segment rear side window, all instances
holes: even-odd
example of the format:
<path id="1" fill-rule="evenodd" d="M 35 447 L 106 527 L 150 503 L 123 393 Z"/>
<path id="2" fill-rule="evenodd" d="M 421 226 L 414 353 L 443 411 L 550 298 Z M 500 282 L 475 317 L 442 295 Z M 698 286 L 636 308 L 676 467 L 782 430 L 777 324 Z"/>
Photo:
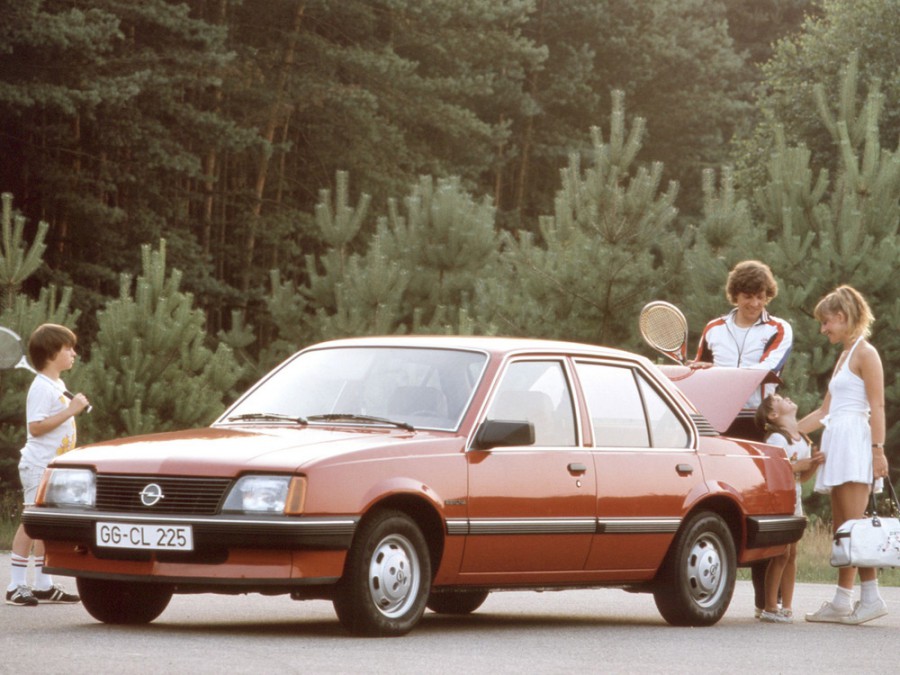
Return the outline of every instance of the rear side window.
<path id="1" fill-rule="evenodd" d="M 689 446 L 690 436 L 684 425 L 667 403 L 642 375 L 638 374 L 637 378 L 639 383 L 647 414 L 653 447 L 685 448 Z"/>
<path id="2" fill-rule="evenodd" d="M 665 447 L 683 448 L 688 446 L 690 436 L 682 423 L 666 402 L 644 378 L 631 367 L 589 363 L 578 363 L 576 367 L 585 397 L 593 430 L 595 447 L 632 447 L 636 448 Z"/>
<path id="3" fill-rule="evenodd" d="M 592 425 L 595 445 L 599 447 L 650 447 L 650 436 L 639 389 L 631 369 L 600 364 L 578 363 L 577 370 L 585 396 Z"/>

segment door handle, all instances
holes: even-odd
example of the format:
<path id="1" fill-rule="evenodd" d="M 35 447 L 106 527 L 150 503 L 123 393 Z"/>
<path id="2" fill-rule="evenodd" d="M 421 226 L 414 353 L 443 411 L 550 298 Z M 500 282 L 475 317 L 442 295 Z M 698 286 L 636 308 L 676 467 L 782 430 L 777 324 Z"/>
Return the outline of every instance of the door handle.
<path id="1" fill-rule="evenodd" d="M 693 473 L 693 466 L 689 464 L 683 463 L 679 463 L 676 467 L 677 473 L 681 475 L 689 475 Z"/>
<path id="2" fill-rule="evenodd" d="M 584 464 L 580 463 L 573 462 L 568 464 L 568 471 L 573 474 L 583 474 L 587 472 L 587 468 Z"/>

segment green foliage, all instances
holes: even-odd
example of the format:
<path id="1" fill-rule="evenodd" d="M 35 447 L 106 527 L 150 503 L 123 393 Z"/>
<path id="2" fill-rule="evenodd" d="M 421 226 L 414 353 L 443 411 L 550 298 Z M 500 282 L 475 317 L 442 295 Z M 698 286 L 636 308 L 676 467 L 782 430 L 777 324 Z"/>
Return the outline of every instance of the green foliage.
<path id="1" fill-rule="evenodd" d="M 278 270 L 272 272 L 272 291 L 267 302 L 280 337 L 274 346 L 279 356 L 310 341 L 355 335 L 417 332 L 438 333 L 470 332 L 475 329 L 467 307 L 478 283 L 496 264 L 499 242 L 494 223 L 494 210 L 487 200 L 476 202 L 455 178 L 434 181 L 431 177 L 421 177 L 400 206 L 396 200 L 389 200 L 386 215 L 377 217 L 375 233 L 363 243 L 358 241 L 371 199 L 361 194 L 356 208 L 349 205 L 349 185 L 346 173 L 337 174 L 337 189 L 333 205 L 330 191 L 322 191 L 316 210 L 316 223 L 321 239 L 330 247 L 319 256 L 307 255 L 306 280 L 286 279 Z"/>
<path id="2" fill-rule="evenodd" d="M 648 168 L 635 163 L 644 130 L 644 120 L 636 118 L 629 131 L 626 126 L 623 95 L 615 94 L 608 141 L 604 141 L 600 128 L 592 129 L 593 150 L 592 165 L 583 171 L 579 156 L 573 155 L 566 170 L 562 172 L 562 187 L 557 195 L 554 215 L 540 219 L 540 241 L 529 232 L 519 232 L 517 237 L 509 237 L 502 258 L 505 283 L 494 286 L 481 285 L 477 316 L 489 319 L 500 333 L 572 339 L 615 346 L 635 346 L 634 323 L 641 305 L 661 293 L 668 266 L 680 258 L 679 242 L 671 228 L 676 215 L 674 202 L 678 187 L 672 183 L 664 193 L 659 193 L 663 166 L 657 163 Z"/>
<path id="3" fill-rule="evenodd" d="M 402 302 L 401 323 L 412 332 L 427 333 L 460 333 L 460 322 L 465 323 L 468 302 L 476 290 L 476 280 L 488 276 L 498 261 L 499 240 L 495 227 L 494 208 L 487 199 L 477 201 L 463 190 L 459 180 L 454 178 L 435 181 L 430 177 L 422 177 L 404 200 L 402 211 L 393 199 L 388 203 L 388 215 L 379 219 L 375 241 L 382 251 L 375 258 L 391 256 L 410 277 Z"/>
<path id="4" fill-rule="evenodd" d="M 46 246 L 44 242 L 48 228 L 48 223 L 41 221 L 33 240 L 27 247 L 23 236 L 25 224 L 25 217 L 19 214 L 13 215 L 12 206 L 13 196 L 9 193 L 2 193 L 2 212 L 0 212 L 0 228 L 2 228 L 2 241 L 0 241 L 0 310 L 11 307 L 23 282 L 40 267 Z"/>
<path id="5" fill-rule="evenodd" d="M 658 0 L 654 2 L 607 2 L 607 19 L 596 37 L 596 57 L 598 80 L 605 90 L 624 90 L 631 113 L 646 119 L 648 131 L 638 160 L 662 162 L 666 170 L 665 179 L 679 181 L 678 207 L 685 213 L 696 214 L 702 205 L 698 188 L 702 170 L 726 163 L 729 139 L 751 118 L 747 90 L 754 80 L 754 75 L 737 51 L 728 30 L 726 3 L 719 0 Z"/>
<path id="6" fill-rule="evenodd" d="M 223 400 L 231 395 L 231 388 L 242 373 L 230 348 L 221 342 L 214 351 L 207 344 L 203 313 L 193 307 L 193 296 L 180 290 L 181 273 L 176 270 L 167 272 L 165 240 L 157 250 L 142 247 L 143 273 L 135 279 L 122 275 L 119 298 L 108 303 L 98 317 L 99 328 L 89 362 L 78 373 L 72 383 L 88 394 L 93 406 L 93 413 L 79 417 L 80 437 L 96 440 L 119 436 L 191 427 L 210 423 L 224 408 Z"/>
<path id="7" fill-rule="evenodd" d="M 0 301 L 0 325 L 11 330 L 21 337 L 25 345 L 32 331 L 42 323 L 51 322 L 74 328 L 79 317 L 79 312 L 71 308 L 72 288 L 65 288 L 60 292 L 52 285 L 41 288 L 36 299 L 20 292 L 22 285 L 41 267 L 47 224 L 40 223 L 33 241 L 28 246 L 24 239 L 25 218 L 13 212 L 13 196 L 5 192 L 2 196 L 2 241 L 0 245 L 0 283 L 4 287 Z M 19 451 L 25 440 L 25 398 L 33 377 L 30 371 L 19 368 L 0 372 L 0 384 L 4 393 L 0 399 L 0 500 L 4 487 L 18 484 L 17 471 Z"/>
<path id="8" fill-rule="evenodd" d="M 739 53 L 747 51 L 751 64 L 761 64 L 767 62 L 772 56 L 775 42 L 780 39 L 795 32 L 802 24 L 806 16 L 817 12 L 817 0 L 724 0 L 727 9 L 728 31 Z"/>
<path id="9" fill-rule="evenodd" d="M 833 368 L 836 355 L 817 334 L 818 324 L 809 316 L 819 298 L 840 284 L 847 283 L 862 291 L 877 316 L 873 338 L 885 364 L 887 416 L 891 441 L 900 437 L 900 381 L 891 365 L 900 359 L 900 312 L 897 305 L 900 287 L 895 271 L 900 252 L 900 150 L 886 150 L 880 145 L 883 98 L 877 80 L 861 103 L 856 95 L 855 58 L 851 58 L 842 80 L 829 99 L 826 88 L 818 86 L 818 111 L 835 147 L 839 150 L 828 167 L 814 172 L 812 153 L 804 146 L 788 147 L 780 134 L 776 138 L 776 150 L 768 165 L 769 182 L 756 192 L 761 224 L 767 232 L 769 243 L 765 257 L 782 278 L 782 306 L 788 306 L 795 330 L 795 349 L 785 374 L 807 408 L 817 405 Z"/>
<path id="10" fill-rule="evenodd" d="M 810 149 L 814 168 L 834 166 L 840 149 L 834 143 L 833 129 L 822 123 L 821 91 L 839 92 L 844 117 L 852 140 L 858 142 L 866 122 L 856 125 L 855 115 L 845 106 L 858 99 L 860 86 L 873 87 L 879 82 L 883 97 L 879 134 L 884 145 L 894 146 L 900 136 L 900 24 L 900 0 L 858 0 L 854 2 L 822 0 L 820 12 L 807 18 L 799 32 L 782 40 L 777 44 L 773 58 L 763 68 L 763 82 L 757 102 L 760 113 L 760 120 L 751 139 L 743 145 L 742 166 L 756 184 L 765 179 L 759 172 L 775 143 L 775 127 L 782 127 L 787 144 L 803 143 Z M 846 77 L 848 70 L 855 71 L 851 78 Z"/>
<path id="11" fill-rule="evenodd" d="M 723 167 L 716 185 L 717 174 L 711 169 L 704 171 L 702 184 L 703 210 L 701 220 L 689 229 L 691 241 L 685 253 L 683 265 L 677 274 L 678 285 L 669 289 L 664 299 L 670 299 L 680 305 L 687 319 L 692 336 L 698 340 L 702 329 L 708 321 L 729 311 L 731 307 L 724 293 L 725 280 L 730 269 L 738 262 L 754 255 L 753 251 L 760 251 L 765 241 L 764 232 L 755 226 L 749 204 L 736 190 L 734 173 L 730 167 Z"/>
<path id="12" fill-rule="evenodd" d="M 490 194 L 498 228 L 539 232 L 539 216 L 553 211 L 559 168 L 573 151 L 589 159 L 593 147 L 585 131 L 610 113 L 609 88 L 625 89 L 633 110 L 650 121 L 640 161 L 660 161 L 684 187 L 679 197 L 694 211 L 699 169 L 722 161 L 728 138 L 749 112 L 742 101 L 751 76 L 730 40 L 721 1 L 662 0 L 652 3 L 526 0 L 394 0 L 333 2 L 285 0 L 175 1 L 83 0 L 75 4 L 53 0 L 0 0 L 4 21 L 0 27 L 0 154 L 17 159 L 0 164 L 0 187 L 28 198 L 23 208 L 31 220 L 48 222 L 45 280 L 76 287 L 75 302 L 84 315 L 81 334 L 90 343 L 97 328 L 92 318 L 117 291 L 120 273 L 140 273 L 140 245 L 166 238 L 172 264 L 183 271 L 183 284 L 207 313 L 211 332 L 229 331 L 234 309 L 260 333 L 246 355 L 265 359 L 271 328 L 264 296 L 271 268 L 302 269 L 307 255 L 321 257 L 329 247 L 311 221 L 321 187 L 336 189 L 333 177 L 343 170 L 379 206 L 403 194 L 424 174 L 440 180 L 458 177 L 460 188 L 478 200 Z M 378 224 L 373 217 L 355 245 L 359 252 Z"/>

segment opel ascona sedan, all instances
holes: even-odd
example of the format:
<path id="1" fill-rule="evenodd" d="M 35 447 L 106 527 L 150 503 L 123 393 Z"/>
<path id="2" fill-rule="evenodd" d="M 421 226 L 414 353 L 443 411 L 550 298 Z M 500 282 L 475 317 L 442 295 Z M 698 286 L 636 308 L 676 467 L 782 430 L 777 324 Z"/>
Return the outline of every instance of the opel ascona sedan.
<path id="1" fill-rule="evenodd" d="M 776 555 L 802 535 L 806 519 L 794 516 L 794 481 L 789 463 L 780 448 L 720 435 L 693 399 L 740 402 L 747 398 L 737 370 L 730 389 L 720 369 L 692 372 L 692 401 L 672 382 L 685 373 L 666 374 L 644 357 L 618 350 L 564 342 L 482 337 L 388 337 L 332 341 L 304 349 L 273 370 L 208 428 L 115 440 L 83 447 L 56 459 L 46 471 L 36 504 L 22 515 L 28 534 L 45 541 L 47 571 L 75 577 L 84 607 L 98 621 L 115 624 L 146 624 L 162 614 L 174 593 L 261 593 L 332 601 L 340 623 L 354 635 L 393 636 L 411 631 L 427 611 L 457 614 L 473 613 L 492 591 L 613 586 L 651 594 L 663 618 L 673 625 L 700 626 L 715 624 L 729 607 L 738 567 Z M 703 396 L 704 377 L 716 377 L 716 387 Z"/>

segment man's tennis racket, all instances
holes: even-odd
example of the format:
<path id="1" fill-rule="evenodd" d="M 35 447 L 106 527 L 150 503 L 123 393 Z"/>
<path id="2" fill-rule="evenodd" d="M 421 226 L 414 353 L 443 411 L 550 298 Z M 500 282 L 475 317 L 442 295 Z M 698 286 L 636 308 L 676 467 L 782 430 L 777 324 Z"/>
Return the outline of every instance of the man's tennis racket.
<path id="1" fill-rule="evenodd" d="M 644 306 L 640 313 L 639 324 L 641 334 L 648 345 L 681 365 L 685 364 L 688 336 L 688 328 L 686 319 L 680 310 L 672 304 L 662 301 L 653 301 Z"/>
<path id="2" fill-rule="evenodd" d="M 10 329 L 0 326 L 0 370 L 8 370 L 17 368 L 21 368 L 38 375 L 38 373 L 27 360 L 20 337 Z M 74 399 L 74 394 L 65 389 L 64 394 L 70 399 Z M 89 412 L 93 407 L 89 406 L 85 410 Z"/>

